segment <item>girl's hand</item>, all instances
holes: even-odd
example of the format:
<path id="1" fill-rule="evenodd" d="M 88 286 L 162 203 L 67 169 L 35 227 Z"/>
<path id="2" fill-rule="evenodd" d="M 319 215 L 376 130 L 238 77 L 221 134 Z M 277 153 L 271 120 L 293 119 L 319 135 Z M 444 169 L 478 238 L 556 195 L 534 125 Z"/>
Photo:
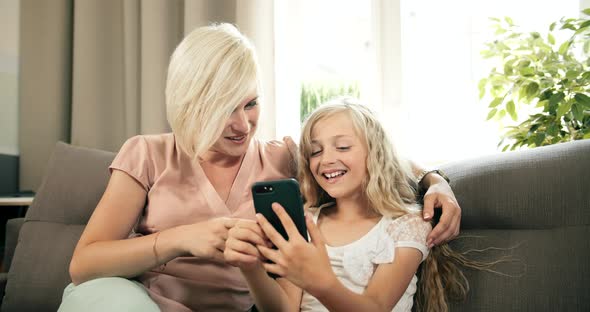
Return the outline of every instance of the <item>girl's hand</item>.
<path id="1" fill-rule="evenodd" d="M 227 239 L 225 243 L 224 257 L 226 262 L 231 265 L 238 267 L 244 271 L 246 271 L 261 267 L 261 264 L 264 258 L 257 249 L 256 245 L 264 245 L 271 246 L 260 226 L 256 221 L 243 219 L 236 222 L 233 227 L 229 230 Z"/>
<path id="2" fill-rule="evenodd" d="M 181 231 L 177 234 L 176 238 L 180 245 L 181 250 L 186 254 L 189 254 L 200 259 L 211 260 L 223 263 L 225 262 L 223 253 L 225 248 L 226 239 L 228 238 L 228 231 L 237 223 L 238 219 L 232 218 L 223 217 L 212 219 L 205 221 L 183 226 Z"/>
<path id="3" fill-rule="evenodd" d="M 442 208 L 442 214 L 440 220 L 427 237 L 427 243 L 430 249 L 434 245 L 438 245 L 453 239 L 459 234 L 461 217 L 461 209 L 456 199 L 452 190 L 447 182 L 441 176 L 434 175 L 439 178 L 432 182 L 426 192 L 424 199 L 424 203 L 423 214 L 424 220 L 431 220 L 434 214 L 434 208 Z"/>
<path id="4" fill-rule="evenodd" d="M 278 216 L 288 235 L 289 241 L 285 240 L 262 215 L 257 214 L 258 221 L 265 234 L 278 249 L 278 251 L 259 244 L 258 248 L 263 256 L 274 263 L 264 263 L 264 268 L 269 272 L 274 273 L 287 279 L 299 287 L 304 289 L 313 294 L 314 293 L 330 287 L 334 281 L 337 281 L 336 277 L 332 270 L 323 237 L 309 214 L 306 214 L 306 224 L 312 241 L 309 243 L 301 236 L 292 220 L 280 204 L 274 203 L 272 206 L 273 210 Z"/>

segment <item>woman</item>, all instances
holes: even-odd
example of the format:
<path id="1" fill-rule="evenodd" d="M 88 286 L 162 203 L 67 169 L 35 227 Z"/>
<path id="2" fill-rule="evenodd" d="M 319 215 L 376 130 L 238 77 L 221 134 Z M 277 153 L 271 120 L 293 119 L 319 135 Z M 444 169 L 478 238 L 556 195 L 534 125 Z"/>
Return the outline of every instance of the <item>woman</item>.
<path id="1" fill-rule="evenodd" d="M 258 125 L 260 84 L 258 66 L 253 44 L 229 23 L 195 29 L 181 42 L 172 55 L 168 71 L 166 91 L 167 116 L 173 132 L 169 134 L 136 136 L 125 143 L 110 167 L 112 174 L 106 190 L 89 221 L 75 249 L 70 268 L 72 283 L 65 289 L 60 311 L 91 309 L 115 311 L 186 311 L 196 310 L 247 311 L 253 304 L 247 285 L 238 269 L 226 264 L 223 259 L 223 251 L 228 231 L 238 219 L 255 219 L 249 186 L 256 181 L 295 176 L 294 153 L 296 148 L 292 140 L 264 142 L 252 138 Z M 432 232 L 433 243 L 441 242 L 457 234 L 460 220 L 460 209 L 447 182 L 437 174 L 427 174 L 422 185 L 429 187 L 426 199 L 432 207 L 436 201 L 444 207 L 440 228 Z M 432 216 L 432 208 L 424 212 Z"/>

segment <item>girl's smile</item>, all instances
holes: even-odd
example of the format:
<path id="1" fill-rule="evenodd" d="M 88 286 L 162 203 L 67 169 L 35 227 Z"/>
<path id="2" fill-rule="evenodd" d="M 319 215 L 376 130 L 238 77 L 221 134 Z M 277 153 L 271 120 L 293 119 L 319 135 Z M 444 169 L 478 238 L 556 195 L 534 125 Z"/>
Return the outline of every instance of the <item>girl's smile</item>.
<path id="1" fill-rule="evenodd" d="M 334 184 L 332 183 L 337 183 L 340 179 L 340 178 L 344 176 L 347 172 L 346 170 L 327 170 L 321 173 L 327 181 L 329 183 Z"/>

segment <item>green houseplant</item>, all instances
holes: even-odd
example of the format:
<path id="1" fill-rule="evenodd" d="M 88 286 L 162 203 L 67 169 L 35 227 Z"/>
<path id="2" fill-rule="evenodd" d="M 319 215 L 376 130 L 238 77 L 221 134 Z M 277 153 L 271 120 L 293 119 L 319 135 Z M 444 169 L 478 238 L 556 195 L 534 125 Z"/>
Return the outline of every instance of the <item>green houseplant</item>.
<path id="1" fill-rule="evenodd" d="M 496 60 L 498 65 L 491 70 L 488 76 L 479 81 L 479 99 L 491 98 L 487 120 L 493 119 L 500 122 L 510 119 L 514 122 L 518 120 L 518 113 L 522 114 L 524 110 L 528 117 L 516 125 L 507 127 L 499 144 L 503 151 L 523 146 L 534 147 L 574 140 L 590 138 L 590 18 L 590 9 L 585 9 L 581 18 L 564 18 L 549 25 L 549 32 L 544 35 L 538 32 L 521 32 L 509 17 L 502 19 L 492 18 L 496 39 L 485 44 L 488 49 L 481 51 L 482 57 Z M 555 38 L 564 38 L 563 42 Z"/>
<path id="2" fill-rule="evenodd" d="M 309 82 L 303 83 L 301 88 L 300 111 L 300 121 L 303 121 L 311 111 L 321 104 L 337 96 L 351 96 L 359 98 L 360 94 L 359 83 L 355 81 L 353 82 Z"/>

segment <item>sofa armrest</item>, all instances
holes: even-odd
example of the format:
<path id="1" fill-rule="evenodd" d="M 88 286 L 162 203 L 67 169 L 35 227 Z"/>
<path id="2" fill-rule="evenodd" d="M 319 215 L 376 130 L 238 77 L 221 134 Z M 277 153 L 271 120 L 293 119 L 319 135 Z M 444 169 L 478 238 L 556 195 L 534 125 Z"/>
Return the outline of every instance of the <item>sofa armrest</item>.
<path id="1" fill-rule="evenodd" d="M 22 226 L 24 222 L 24 218 L 13 218 L 8 220 L 6 224 L 6 231 L 5 246 L 3 260 L 3 267 L 5 272 L 8 272 L 10 268 L 18 240 L 19 233 Z"/>

